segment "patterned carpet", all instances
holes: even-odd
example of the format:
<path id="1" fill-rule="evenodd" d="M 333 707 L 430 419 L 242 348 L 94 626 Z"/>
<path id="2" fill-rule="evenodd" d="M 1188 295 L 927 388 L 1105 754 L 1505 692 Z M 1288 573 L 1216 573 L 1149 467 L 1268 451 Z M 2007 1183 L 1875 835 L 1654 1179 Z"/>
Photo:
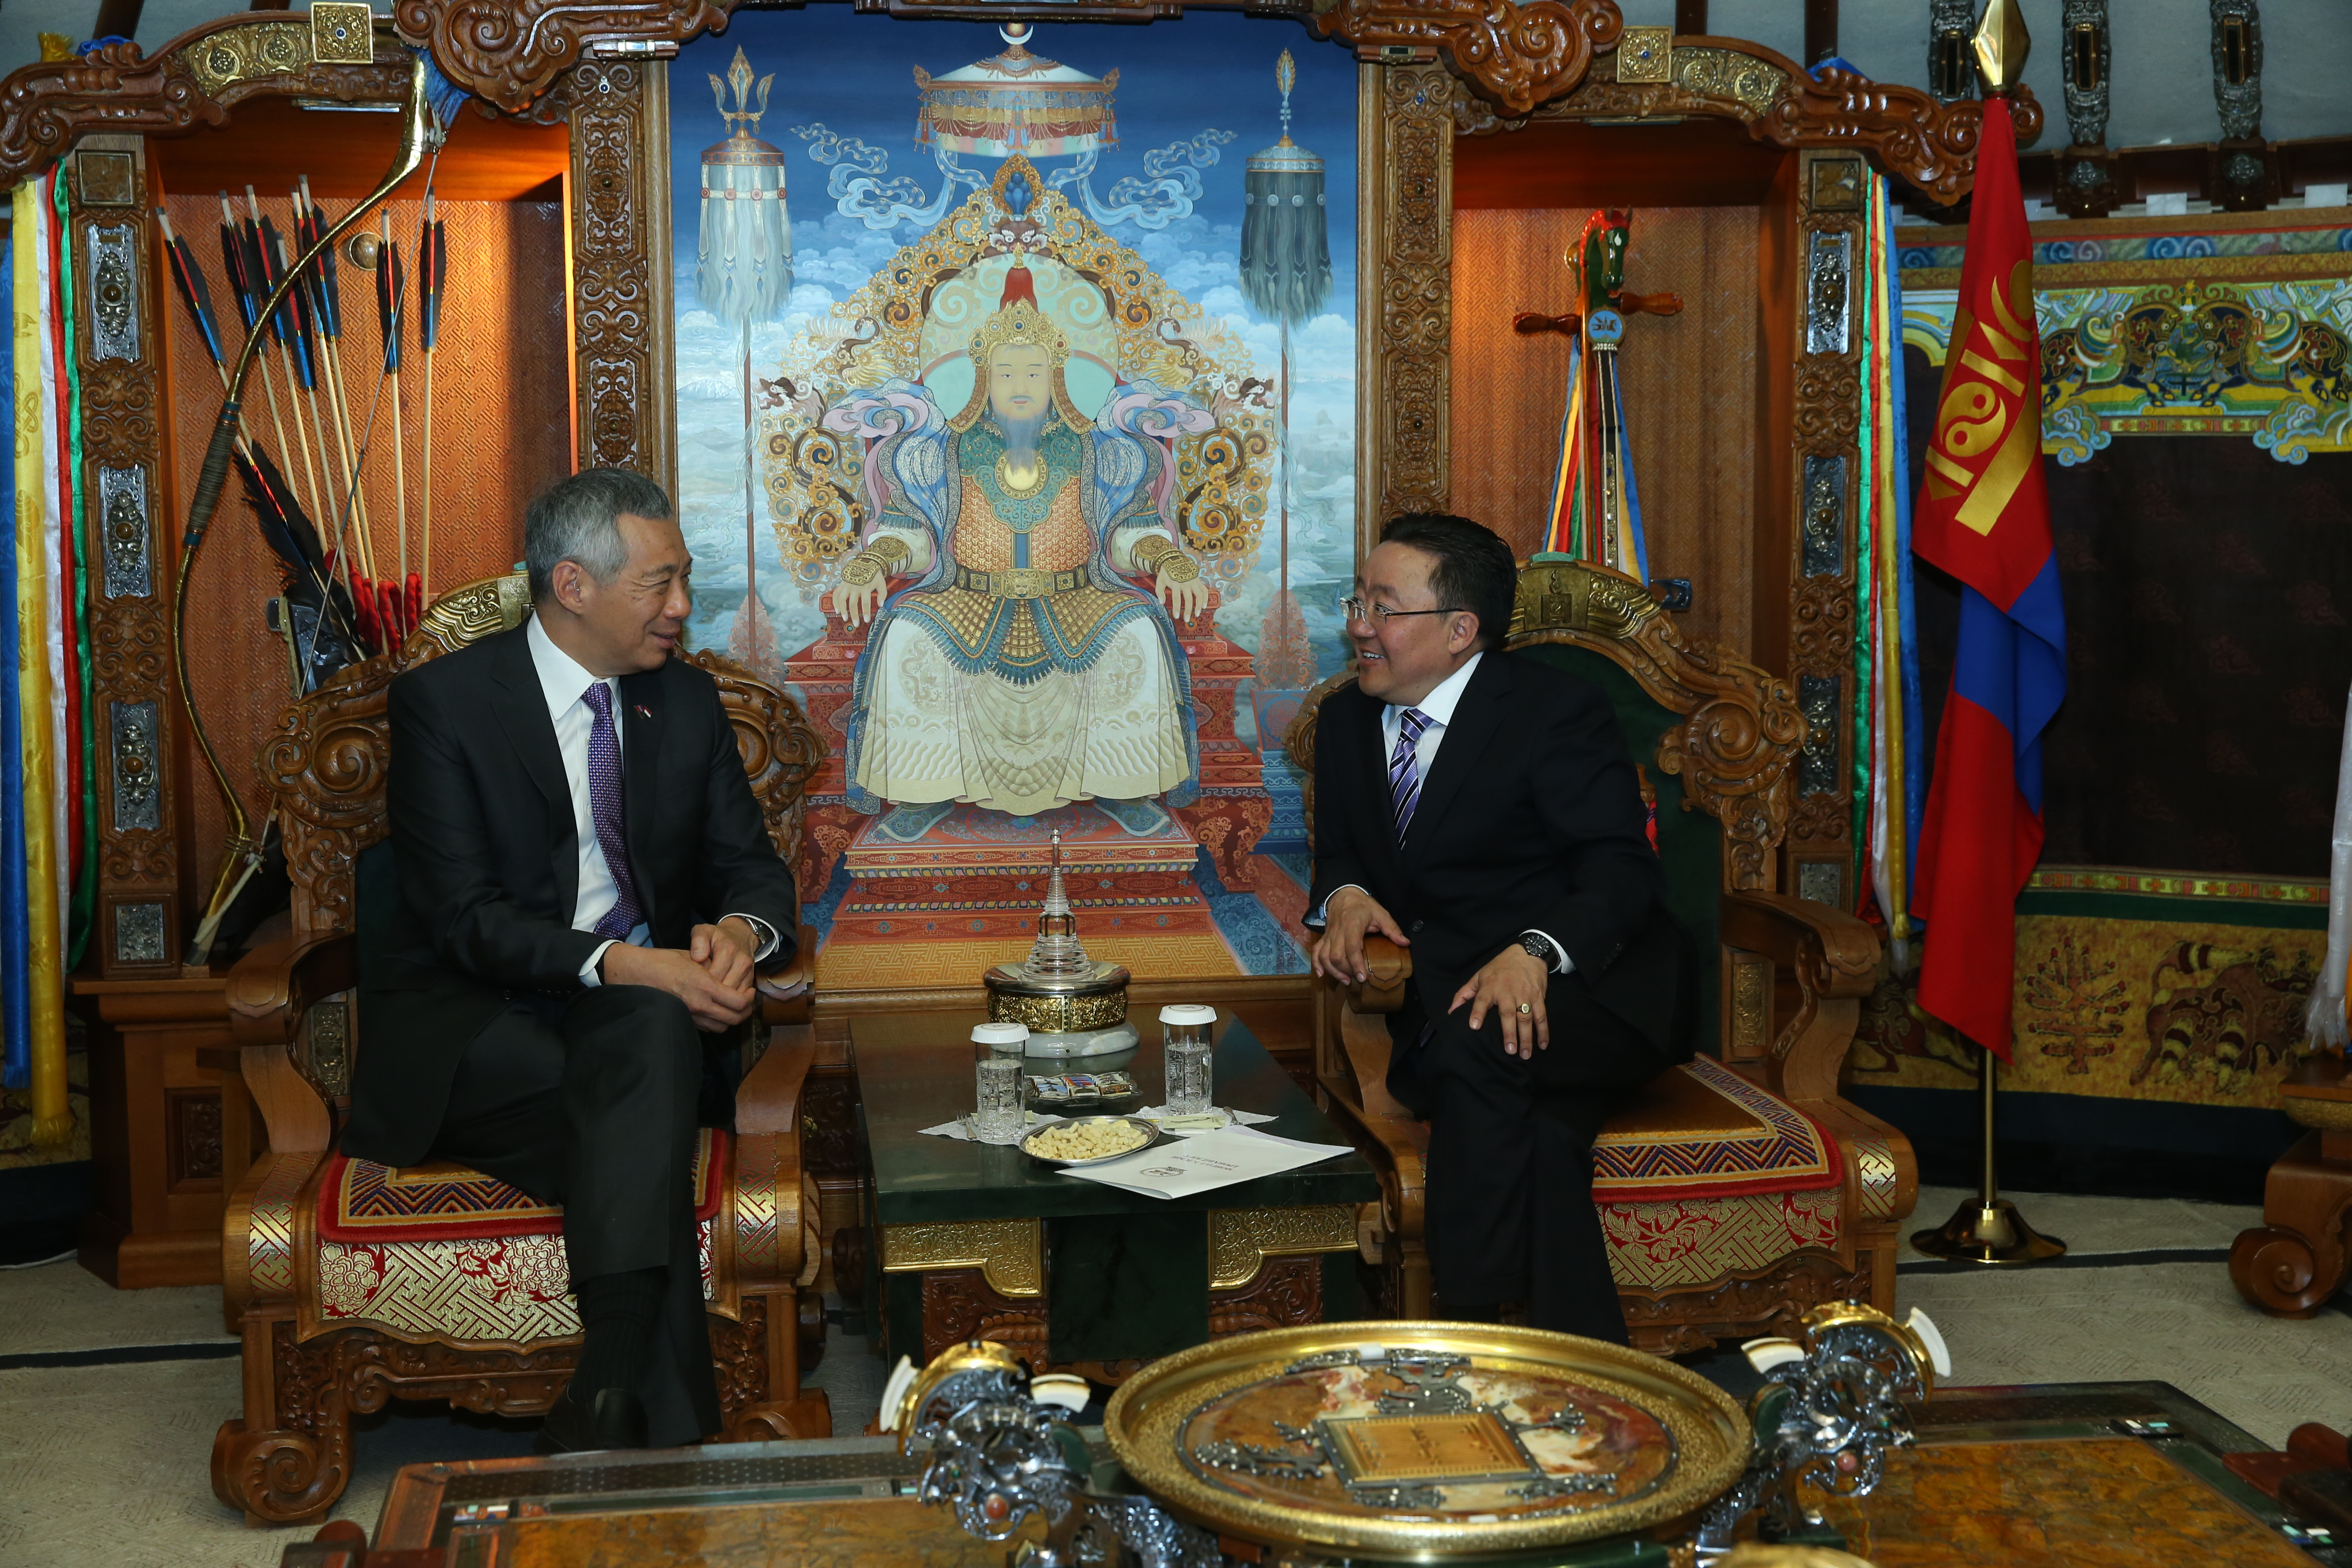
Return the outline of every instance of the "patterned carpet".
<path id="1" fill-rule="evenodd" d="M 250 1531 L 211 1497 L 206 1469 L 213 1431 L 239 1404 L 235 1342 L 221 1331 L 217 1291 L 203 1289 L 115 1292 L 68 1261 L 0 1275 L 0 1568 L 274 1568 L 286 1543 L 309 1532 Z M 2229 1285 L 2222 1259 L 2236 1231 L 2257 1221 L 2255 1210 L 2173 1202 L 2014 1194 L 2032 1224 L 2073 1244 L 2068 1258 L 2023 1272 L 1966 1271 L 1913 1257 L 1902 1268 L 1900 1303 L 1924 1305 L 1945 1331 L 1962 1384 L 2144 1378 L 2166 1379 L 2273 1445 L 2305 1419 L 2352 1428 L 2352 1298 L 2307 1322 L 2270 1320 L 2242 1304 Z M 404 1464 L 528 1453 L 531 1426 L 425 1407 L 398 1406 L 362 1424 L 357 1475 L 338 1512 L 373 1529 L 389 1479 Z M 884 1368 L 837 1332 L 814 1381 L 830 1393 L 838 1432 L 861 1431 L 875 1409 Z M 1926 1189 L 1915 1218 L 1938 1224 L 1963 1196 L 1957 1190 Z M 1716 1356 L 1702 1368 L 1737 1387 L 1745 1368 Z"/>

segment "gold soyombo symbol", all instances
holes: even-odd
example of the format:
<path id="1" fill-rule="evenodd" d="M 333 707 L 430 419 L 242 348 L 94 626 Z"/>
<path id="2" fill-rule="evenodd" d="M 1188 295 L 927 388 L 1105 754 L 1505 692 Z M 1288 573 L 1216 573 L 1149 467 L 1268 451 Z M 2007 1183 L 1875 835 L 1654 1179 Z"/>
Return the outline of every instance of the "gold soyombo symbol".
<path id="1" fill-rule="evenodd" d="M 2020 260 L 2011 271 L 2005 289 L 1997 284 L 1984 294 L 1992 321 L 1979 320 L 1964 300 L 1957 313 L 1944 392 L 1937 413 L 1935 436 L 1927 456 L 1928 490 L 1937 500 L 1963 496 L 1956 515 L 1962 523 L 1981 535 L 1990 534 L 2040 450 L 2038 398 L 2028 399 L 2029 382 L 2037 378 L 2031 260 Z"/>

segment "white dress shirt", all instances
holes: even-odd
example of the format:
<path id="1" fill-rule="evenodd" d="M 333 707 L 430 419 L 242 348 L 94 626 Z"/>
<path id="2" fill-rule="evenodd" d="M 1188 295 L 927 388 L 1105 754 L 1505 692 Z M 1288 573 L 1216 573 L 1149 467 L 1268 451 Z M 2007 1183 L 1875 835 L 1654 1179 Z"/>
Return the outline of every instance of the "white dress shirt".
<path id="1" fill-rule="evenodd" d="M 589 771 L 589 747 L 595 716 L 584 699 L 588 689 L 600 680 L 553 643 L 535 614 L 529 620 L 526 637 L 554 731 L 573 809 L 578 861 L 572 930 L 593 931 L 619 900 L 619 891 L 595 831 Z M 623 939 L 608 939 L 594 948 L 579 973 L 583 985 L 600 985 L 597 965 L 614 940 L 625 940 L 637 946 L 650 946 L 649 927 L 642 921 Z M 761 944 L 754 962 L 764 961 L 777 948 L 777 935 L 765 921 L 742 913 Z M 616 679 L 605 677 L 601 682 L 609 689 L 617 751 L 625 742 L 625 723 Z"/>
<path id="2" fill-rule="evenodd" d="M 1413 749 L 1418 778 L 1425 784 L 1462 696 L 1485 654 L 1481 649 L 1414 705 L 1427 721 Z M 1405 706 L 1388 704 L 1383 709 L 1381 761 L 1384 772 L 1401 737 Z M 1527 934 L 1542 935 L 1558 956 L 1551 967 L 1555 973 L 1566 973 L 1574 968 L 1562 945 L 1544 932 L 1531 929 Z M 1365 891 L 1360 885 L 1347 884 L 1335 890 L 1305 923 L 1319 929 L 1326 923 L 1328 898 L 1350 886 Z"/>

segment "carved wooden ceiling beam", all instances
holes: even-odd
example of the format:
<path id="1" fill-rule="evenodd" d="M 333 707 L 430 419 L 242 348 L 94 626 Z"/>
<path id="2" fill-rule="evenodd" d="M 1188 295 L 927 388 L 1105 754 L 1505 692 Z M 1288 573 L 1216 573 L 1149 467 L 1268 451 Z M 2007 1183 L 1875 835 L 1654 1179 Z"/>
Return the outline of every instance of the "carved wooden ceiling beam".
<path id="1" fill-rule="evenodd" d="M 1885 172 L 1905 178 L 1939 204 L 1953 205 L 1971 188 L 1983 107 L 1975 99 L 1942 103 L 1920 89 L 1867 79 L 1853 72 L 1831 67 L 1817 79 L 1782 55 L 1750 41 L 1712 37 L 1673 37 L 1669 46 L 1661 29 L 1634 29 L 1615 50 L 1566 93 L 1513 118 L 1497 114 L 1482 80 L 1466 75 L 1454 104 L 1457 129 L 1472 136 L 1516 130 L 1532 120 L 1625 119 L 1709 115 L 1738 121 L 1753 138 L 1788 147 L 1850 148 L 1867 154 Z M 2043 123 L 2042 106 L 2021 86 L 2011 100 L 2021 144 L 2037 138 Z"/>
<path id="2" fill-rule="evenodd" d="M 666 55 L 708 30 L 725 27 L 729 8 L 707 0 L 395 0 L 391 16 L 399 33 L 410 43 L 429 46 L 437 67 L 452 82 L 510 115 L 526 113 L 563 71 L 575 65 L 588 50 Z"/>
<path id="3" fill-rule="evenodd" d="M 1524 115 L 1573 89 L 1587 78 L 1596 50 L 1615 45 L 1624 24 L 1613 0 L 1342 0 L 1315 19 L 1319 31 L 1370 55 L 1384 47 L 1433 48 L 1445 56 L 1454 70 L 1509 115 Z"/>
<path id="4" fill-rule="evenodd" d="M 200 122 L 218 126 L 236 103 L 258 92 L 343 101 L 399 100 L 406 91 L 409 73 L 405 62 L 344 63 L 317 58 L 309 20 L 236 13 L 184 36 L 152 58 L 132 42 L 110 45 L 81 58 L 28 65 L 0 81 L 0 188 L 11 187 L 51 164 L 86 133 L 106 132 L 163 136 L 185 132 Z"/>
<path id="5" fill-rule="evenodd" d="M 407 90 L 408 68 L 380 26 L 374 36 L 375 64 L 337 60 L 331 39 L 322 55 L 307 13 L 229 13 L 175 38 L 151 57 L 134 43 L 111 44 L 84 58 L 29 64 L 0 81 L 0 189 L 11 186 L 50 165 L 87 132 L 111 132 L 168 136 L 225 122 L 233 105 L 257 93 L 347 101 L 399 101 Z M 505 113 L 542 121 L 562 113 L 560 78 L 587 52 L 662 54 L 726 20 L 725 8 L 705 0 L 400 0 L 392 19 L 402 41 L 429 47 L 437 67 L 453 83 Z"/>

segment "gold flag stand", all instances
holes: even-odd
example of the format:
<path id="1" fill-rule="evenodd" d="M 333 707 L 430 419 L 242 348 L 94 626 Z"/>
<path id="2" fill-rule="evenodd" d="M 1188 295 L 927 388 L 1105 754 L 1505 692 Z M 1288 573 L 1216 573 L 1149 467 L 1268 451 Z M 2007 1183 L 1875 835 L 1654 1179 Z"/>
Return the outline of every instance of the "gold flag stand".
<path id="1" fill-rule="evenodd" d="M 1935 1258 L 1990 1265 L 2032 1263 L 2063 1255 L 2067 1248 L 2064 1241 L 2038 1234 L 2009 1201 L 1999 1196 L 1995 1163 L 1995 1103 L 1998 1058 L 1988 1049 L 1980 1051 L 1981 1163 L 1979 1195 L 1962 1203 L 1941 1229 L 1916 1231 L 1910 1240 L 1916 1249 Z"/>

